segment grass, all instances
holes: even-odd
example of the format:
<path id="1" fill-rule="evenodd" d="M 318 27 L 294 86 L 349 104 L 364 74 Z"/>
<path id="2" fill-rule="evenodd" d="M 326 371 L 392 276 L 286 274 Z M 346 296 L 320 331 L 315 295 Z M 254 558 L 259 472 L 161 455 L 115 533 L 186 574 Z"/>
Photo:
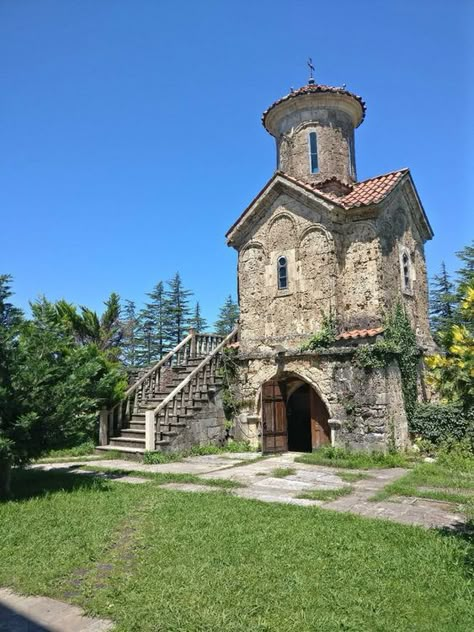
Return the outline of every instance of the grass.
<path id="1" fill-rule="evenodd" d="M 400 496 L 413 496 L 462 504 L 474 503 L 474 459 L 452 459 L 448 458 L 432 463 L 420 463 L 403 477 L 392 483 L 373 496 L 371 500 L 380 501 L 395 495 Z"/>
<path id="2" fill-rule="evenodd" d="M 72 474 L 28 470 L 14 473 L 15 500 L 0 505 L 0 586 L 8 586 L 20 592 L 41 594 L 64 599 L 74 583 L 76 595 L 69 598 L 92 614 L 113 619 L 117 632 L 304 632 L 319 630 L 326 632 L 380 632 L 389 629 L 393 632 L 455 632 L 474 628 L 472 551 L 468 542 L 460 537 L 403 525 L 310 508 L 257 502 L 222 494 L 185 494 L 151 485 L 125 485 Z"/>
<path id="3" fill-rule="evenodd" d="M 336 475 L 345 482 L 351 483 L 356 482 L 362 480 L 370 479 L 371 477 L 370 475 L 363 472 L 348 472 L 342 471 Z"/>
<path id="4" fill-rule="evenodd" d="M 170 483 L 180 483 L 205 485 L 212 487 L 220 487 L 225 489 L 245 487 L 242 483 L 227 479 L 216 479 L 202 478 L 193 474 L 181 473 L 151 472 L 146 472 L 138 470 L 126 470 L 118 468 L 113 468 L 90 466 L 81 466 L 82 470 L 94 472 L 107 473 L 113 476 L 135 476 L 149 479 L 160 485 Z"/>
<path id="5" fill-rule="evenodd" d="M 93 441 L 89 441 L 74 447 L 52 450 L 51 450 L 41 456 L 41 458 L 37 461 L 44 462 L 67 458 L 75 458 L 93 455 L 96 447 Z M 100 456 L 96 457 L 100 459 Z"/>
<path id="6" fill-rule="evenodd" d="M 297 472 L 295 468 L 287 467 L 279 467 L 281 468 L 276 468 L 272 470 L 270 475 L 273 477 L 278 478 L 283 478 L 288 476 L 293 475 Z"/>
<path id="7" fill-rule="evenodd" d="M 190 449 L 185 451 L 171 452 L 167 453 L 161 452 L 145 452 L 144 457 L 144 463 L 149 464 L 159 464 L 168 463 L 181 460 L 188 457 L 195 456 L 213 455 L 230 453 L 251 452 L 255 451 L 248 442 L 230 441 L 224 446 L 219 446 L 214 444 L 210 444 L 198 446 L 194 446 Z"/>
<path id="8" fill-rule="evenodd" d="M 353 489 L 350 485 L 345 486 L 333 489 L 318 489 L 306 492 L 303 492 L 297 496 L 297 498 L 313 500 L 328 501 L 336 500 L 338 498 L 352 493 Z"/>
<path id="9" fill-rule="evenodd" d="M 340 468 L 359 469 L 406 467 L 412 464 L 404 454 L 398 453 L 393 453 L 385 454 L 379 451 L 369 452 L 354 452 L 341 448 L 326 446 L 318 449 L 311 453 L 304 454 L 296 458 L 294 461 L 312 465 L 326 465 Z"/>

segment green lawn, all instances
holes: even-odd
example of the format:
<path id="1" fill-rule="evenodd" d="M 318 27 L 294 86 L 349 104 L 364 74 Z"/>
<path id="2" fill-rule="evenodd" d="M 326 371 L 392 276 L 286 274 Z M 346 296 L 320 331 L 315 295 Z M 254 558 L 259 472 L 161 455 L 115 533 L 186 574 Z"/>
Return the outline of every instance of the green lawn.
<path id="1" fill-rule="evenodd" d="M 394 495 L 409 496 L 415 496 L 437 500 L 443 500 L 463 504 L 474 500 L 474 460 L 467 460 L 463 462 L 449 461 L 444 462 L 426 463 L 419 464 L 402 478 L 387 486 L 372 498 L 376 500 L 382 500 Z"/>
<path id="2" fill-rule="evenodd" d="M 309 453 L 303 454 L 294 460 L 298 462 L 313 465 L 323 465 L 341 468 L 358 469 L 405 467 L 412 465 L 412 462 L 403 453 L 393 453 L 385 454 L 379 451 L 369 452 L 357 452 L 330 446 L 326 446 Z"/>
<path id="3" fill-rule="evenodd" d="M 19 499 L 0 505 L 0 585 L 24 591 L 71 599 L 91 612 L 115 620 L 118 632 L 366 632 L 457 631 L 474 629 L 473 577 L 472 552 L 468 542 L 459 536 L 311 508 L 262 503 L 230 496 L 226 491 L 196 494 L 161 489 L 154 481 L 146 485 L 130 485 L 71 474 L 31 471 L 15 477 Z"/>

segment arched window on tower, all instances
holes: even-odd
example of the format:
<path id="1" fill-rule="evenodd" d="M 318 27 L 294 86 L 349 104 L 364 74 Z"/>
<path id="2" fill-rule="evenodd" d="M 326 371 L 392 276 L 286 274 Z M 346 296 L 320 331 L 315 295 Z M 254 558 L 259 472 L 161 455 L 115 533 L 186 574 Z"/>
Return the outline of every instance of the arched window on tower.
<path id="1" fill-rule="evenodd" d="M 277 271 L 278 289 L 288 289 L 288 270 L 287 261 L 286 257 L 280 256 L 277 260 Z"/>
<path id="2" fill-rule="evenodd" d="M 310 172 L 314 174 L 319 172 L 318 158 L 317 145 L 317 137 L 316 132 L 309 132 L 309 148 L 310 168 Z"/>

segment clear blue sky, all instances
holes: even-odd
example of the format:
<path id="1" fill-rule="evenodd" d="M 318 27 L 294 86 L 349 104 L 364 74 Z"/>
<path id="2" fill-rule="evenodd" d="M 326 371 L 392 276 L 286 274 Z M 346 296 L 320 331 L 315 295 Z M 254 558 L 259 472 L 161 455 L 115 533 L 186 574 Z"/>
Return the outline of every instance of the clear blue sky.
<path id="1" fill-rule="evenodd" d="M 208 319 L 213 320 L 227 293 L 236 294 L 236 255 L 225 245 L 225 232 L 275 169 L 274 141 L 261 126 L 260 115 L 273 101 L 307 81 L 306 57 L 315 61 L 317 82 L 346 86 L 367 100 L 367 117 L 355 136 L 359 179 L 409 166 L 436 235 L 426 248 L 430 273 L 436 272 L 443 258 L 452 270 L 456 264 L 454 253 L 474 237 L 474 188 L 472 184 L 474 135 L 473 60 L 474 4 L 473 0 L 339 0 L 333 3 L 319 0 L 199 0 L 0 0 L 0 206 L 1 218 L 0 271 L 15 275 L 16 302 L 24 307 L 41 293 L 52 299 L 64 298 L 99 310 L 111 290 L 139 302 L 159 279 L 167 280 L 179 269 L 186 286 L 194 290 Z"/>

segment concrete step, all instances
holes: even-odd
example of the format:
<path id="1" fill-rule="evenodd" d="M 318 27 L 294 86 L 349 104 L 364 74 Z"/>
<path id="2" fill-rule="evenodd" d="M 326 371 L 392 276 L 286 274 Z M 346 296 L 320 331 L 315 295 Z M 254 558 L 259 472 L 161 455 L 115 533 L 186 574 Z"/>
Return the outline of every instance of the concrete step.
<path id="1" fill-rule="evenodd" d="M 140 440 L 145 439 L 145 426 L 144 424 L 142 428 L 130 428 L 122 429 L 119 438 L 135 438 Z"/>
<path id="2" fill-rule="evenodd" d="M 116 437 L 111 438 L 109 445 L 120 448 L 127 447 L 132 448 L 145 449 L 145 436 L 144 433 L 142 438 L 138 437 L 126 437 L 122 436 Z"/>
<path id="3" fill-rule="evenodd" d="M 103 446 L 96 446 L 95 451 L 99 454 L 106 452 L 114 452 L 116 451 L 124 454 L 135 455 L 141 455 L 144 453 L 144 449 L 141 448 L 129 447 L 124 446 L 120 448 L 115 447 L 111 445 L 107 445 Z"/>

